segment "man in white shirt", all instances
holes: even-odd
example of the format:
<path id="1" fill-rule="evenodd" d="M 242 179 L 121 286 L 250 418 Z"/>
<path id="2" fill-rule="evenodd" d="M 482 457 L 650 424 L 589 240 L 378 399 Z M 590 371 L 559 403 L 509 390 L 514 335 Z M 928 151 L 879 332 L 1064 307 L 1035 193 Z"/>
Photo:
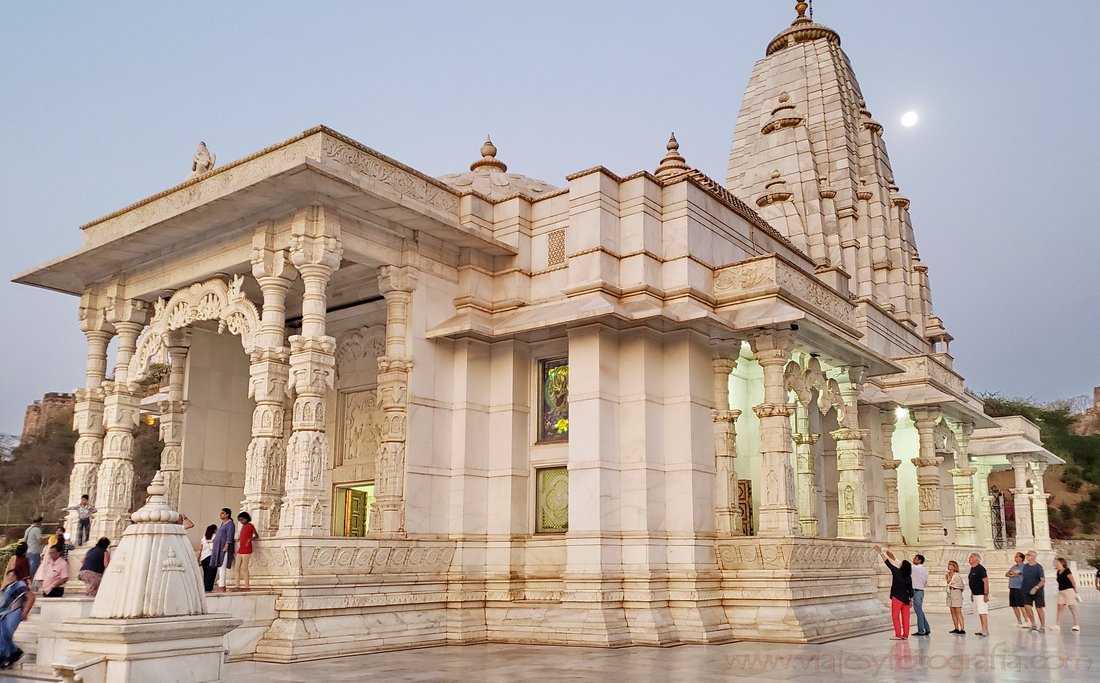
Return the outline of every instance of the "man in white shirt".
<path id="1" fill-rule="evenodd" d="M 912 580 L 914 595 L 913 605 L 917 620 L 916 636 L 930 636 L 930 627 L 923 609 L 923 602 L 930 572 L 925 565 L 925 557 L 920 554 L 915 554 L 912 560 Z"/>

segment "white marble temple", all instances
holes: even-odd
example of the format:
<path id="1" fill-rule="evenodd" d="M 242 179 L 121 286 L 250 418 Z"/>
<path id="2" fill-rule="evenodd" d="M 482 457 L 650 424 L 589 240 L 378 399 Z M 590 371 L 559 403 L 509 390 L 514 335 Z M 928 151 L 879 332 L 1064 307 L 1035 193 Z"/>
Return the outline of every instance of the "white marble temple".
<path id="1" fill-rule="evenodd" d="M 654 142 L 654 170 L 621 175 L 601 166 L 580 171 L 552 184 L 509 171 L 497 146 L 487 139 L 469 171 L 434 178 L 326 127 L 317 127 L 230 164 L 196 159 L 196 174 L 183 183 L 84 226 L 80 249 L 16 280 L 81 297 L 80 325 L 88 340 L 86 382 L 77 394 L 77 443 L 70 492 L 90 492 L 113 539 L 126 525 L 139 383 L 154 362 L 171 364 L 165 399 L 142 409 L 161 413 L 167 497 L 199 525 L 189 533 L 160 534 L 174 554 L 175 580 L 197 583 L 189 549 L 222 506 L 248 510 L 261 533 L 251 563 L 251 586 L 274 598 L 269 607 L 219 598 L 247 623 L 233 639 L 235 657 L 284 662 L 453 643 L 550 643 L 598 646 L 712 644 L 743 640 L 824 642 L 882 628 L 881 585 L 886 575 L 870 551 L 876 542 L 941 560 L 1012 543 L 997 534 L 985 477 L 995 468 L 1016 467 L 1018 500 L 1029 500 L 1032 524 L 1018 535 L 1046 550 L 1044 464 L 1055 461 L 1026 423 L 991 420 L 953 365 L 948 331 L 933 311 L 928 269 L 917 254 L 913 223 L 888 162 L 881 126 L 872 117 L 835 31 L 812 21 L 799 2 L 795 21 L 773 38 L 754 67 L 737 120 L 724 184 L 694 168 L 676 138 Z M 161 614 L 146 614 L 110 574 L 92 617 L 201 617 L 202 595 L 182 595 Z M 120 564 L 153 566 L 125 544 L 117 551 Z"/>

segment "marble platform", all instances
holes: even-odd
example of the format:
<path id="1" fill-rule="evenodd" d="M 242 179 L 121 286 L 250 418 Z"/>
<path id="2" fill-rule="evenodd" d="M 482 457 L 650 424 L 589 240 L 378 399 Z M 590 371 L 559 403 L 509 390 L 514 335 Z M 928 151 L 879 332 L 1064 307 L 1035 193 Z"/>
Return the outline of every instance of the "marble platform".
<path id="1" fill-rule="evenodd" d="M 1001 608 L 991 613 L 991 638 L 948 635 L 949 623 L 945 615 L 932 616 L 933 636 L 892 643 L 887 631 L 819 645 L 769 644 L 765 652 L 758 643 L 746 642 L 705 646 L 687 645 L 670 648 L 637 647 L 610 649 L 524 645 L 495 645 L 451 646 L 376 654 L 287 665 L 246 662 L 228 664 L 225 677 L 237 683 L 286 683 L 307 680 L 346 681 L 370 679 L 413 681 L 615 680 L 652 681 L 768 680 L 817 682 L 830 680 L 961 681 L 1095 681 L 1100 669 L 1100 592 L 1094 589 L 1080 609 L 1083 630 L 1077 634 L 1068 629 L 1037 634 L 1017 628 L 1011 610 Z M 1049 614 L 1053 615 L 1056 592 L 1048 591 Z M 968 617 L 968 627 L 976 631 L 976 617 Z"/>

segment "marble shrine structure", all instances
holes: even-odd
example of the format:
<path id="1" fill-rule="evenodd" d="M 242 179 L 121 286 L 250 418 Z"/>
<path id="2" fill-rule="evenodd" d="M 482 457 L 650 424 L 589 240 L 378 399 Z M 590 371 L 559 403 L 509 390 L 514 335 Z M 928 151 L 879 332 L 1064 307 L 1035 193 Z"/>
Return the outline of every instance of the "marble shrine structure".
<path id="1" fill-rule="evenodd" d="M 80 296 L 80 325 L 88 340 L 86 380 L 77 393 L 71 500 L 90 492 L 97 509 L 92 535 L 122 538 L 133 508 L 132 432 L 143 408 L 139 383 L 155 362 L 171 367 L 156 404 L 164 446 L 160 468 L 169 505 L 199 522 L 225 506 L 249 511 L 260 531 L 251 585 L 278 598 L 251 657 L 284 662 L 404 647 L 493 641 L 622 646 L 757 640 L 818 642 L 882 628 L 887 622 L 875 543 L 929 556 L 929 565 L 995 549 L 986 476 L 1011 466 L 1016 475 L 1018 544 L 1049 549 L 1042 471 L 1054 459 L 1026 420 L 988 418 L 954 367 L 948 330 L 933 310 L 928 266 L 919 257 L 908 201 L 894 179 L 880 124 L 873 118 L 835 31 L 808 18 L 801 2 L 794 23 L 773 38 L 753 70 L 735 126 L 724 183 L 693 168 L 673 136 L 653 170 L 620 175 L 600 166 L 576 172 L 556 185 L 510 172 L 489 139 L 467 172 L 433 178 L 327 127 L 317 127 L 222 167 L 207 152 L 185 182 L 84 226 L 80 250 L 19 276 L 15 281 Z"/>

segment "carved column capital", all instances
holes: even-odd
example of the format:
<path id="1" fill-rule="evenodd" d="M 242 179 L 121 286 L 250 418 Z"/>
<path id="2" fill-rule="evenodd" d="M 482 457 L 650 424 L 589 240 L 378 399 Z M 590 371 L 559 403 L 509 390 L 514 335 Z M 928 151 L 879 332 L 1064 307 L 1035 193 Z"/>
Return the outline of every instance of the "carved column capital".
<path id="1" fill-rule="evenodd" d="M 796 445 L 809 445 L 811 446 L 819 440 L 821 434 L 795 432 L 792 438 Z"/>
<path id="2" fill-rule="evenodd" d="M 753 407 L 754 412 L 759 418 L 780 417 L 788 417 L 794 413 L 796 408 L 796 404 L 790 403 L 781 403 L 777 404 L 765 403 Z"/>
<path id="3" fill-rule="evenodd" d="M 861 441 L 870 434 L 870 430 L 841 427 L 841 428 L 830 432 L 830 436 L 837 441 Z"/>
<path id="4" fill-rule="evenodd" d="M 943 462 L 943 457 L 919 457 L 917 458 L 912 458 L 911 463 L 916 467 L 936 467 Z"/>
<path id="5" fill-rule="evenodd" d="M 418 271 L 410 266 L 380 266 L 378 270 L 378 285 L 380 293 L 385 297 L 394 292 L 401 292 L 410 293 L 414 291 L 418 282 Z"/>
<path id="6" fill-rule="evenodd" d="M 924 429 L 933 430 L 935 426 L 935 422 L 942 416 L 942 410 L 938 407 L 923 406 L 910 409 L 910 416 L 919 431 Z"/>
<path id="7" fill-rule="evenodd" d="M 896 471 L 902 463 L 902 461 L 890 458 L 892 459 L 885 459 L 881 460 L 884 470 Z"/>
<path id="8" fill-rule="evenodd" d="M 760 330 L 752 333 L 748 339 L 755 358 L 762 366 L 769 365 L 785 365 L 790 359 L 790 355 L 794 347 L 795 335 L 794 331 L 788 330 Z"/>
<path id="9" fill-rule="evenodd" d="M 741 411 L 737 410 L 711 410 L 712 417 L 712 421 L 716 423 L 722 422 L 729 423 L 734 423 L 741 416 Z"/>
<path id="10" fill-rule="evenodd" d="M 290 260 L 304 277 L 308 274 L 318 273 L 326 277 L 338 268 L 343 254 L 343 247 L 341 241 L 341 227 L 336 209 L 317 204 L 299 211 L 292 220 L 291 233 Z"/>

